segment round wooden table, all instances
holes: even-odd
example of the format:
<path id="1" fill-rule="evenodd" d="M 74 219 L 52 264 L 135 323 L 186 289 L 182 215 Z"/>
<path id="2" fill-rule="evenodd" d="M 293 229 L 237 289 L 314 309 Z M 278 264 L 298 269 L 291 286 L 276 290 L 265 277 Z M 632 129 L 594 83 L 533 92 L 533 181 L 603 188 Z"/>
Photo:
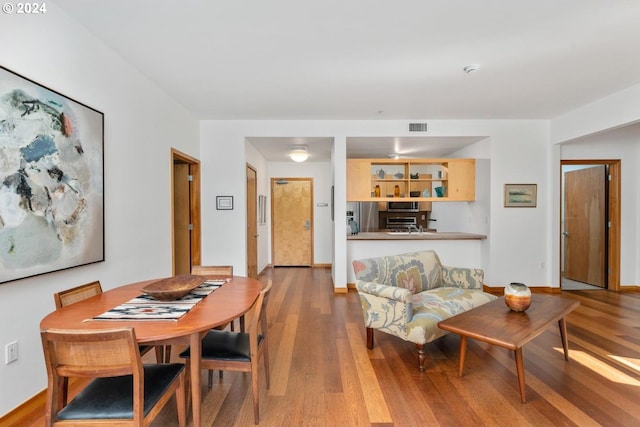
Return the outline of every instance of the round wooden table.
<path id="1" fill-rule="evenodd" d="M 91 320 L 95 317 L 142 294 L 141 288 L 160 279 L 143 281 L 115 288 L 98 295 L 62 308 L 47 315 L 40 323 L 40 330 L 53 328 L 68 329 L 107 329 L 133 326 L 138 343 L 152 345 L 190 345 L 192 354 L 201 354 L 201 339 L 208 330 L 214 327 L 228 323 L 246 313 L 257 298 L 262 288 L 262 283 L 254 279 L 234 275 L 231 280 L 206 297 L 189 311 L 176 321 L 170 320 Z M 191 358 L 191 385 L 193 417 L 193 425 L 197 427 L 201 425 L 201 391 L 200 358 L 195 357 Z"/>

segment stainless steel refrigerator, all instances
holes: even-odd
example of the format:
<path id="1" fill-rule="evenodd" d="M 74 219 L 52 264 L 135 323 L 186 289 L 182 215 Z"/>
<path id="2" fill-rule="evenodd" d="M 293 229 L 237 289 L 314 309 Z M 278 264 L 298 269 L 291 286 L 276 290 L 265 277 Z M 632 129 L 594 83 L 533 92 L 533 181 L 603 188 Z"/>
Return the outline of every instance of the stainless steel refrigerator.
<path id="1" fill-rule="evenodd" d="M 356 212 L 354 212 L 354 218 L 358 223 L 360 232 L 377 232 L 379 229 L 379 223 L 378 202 L 358 202 Z"/>

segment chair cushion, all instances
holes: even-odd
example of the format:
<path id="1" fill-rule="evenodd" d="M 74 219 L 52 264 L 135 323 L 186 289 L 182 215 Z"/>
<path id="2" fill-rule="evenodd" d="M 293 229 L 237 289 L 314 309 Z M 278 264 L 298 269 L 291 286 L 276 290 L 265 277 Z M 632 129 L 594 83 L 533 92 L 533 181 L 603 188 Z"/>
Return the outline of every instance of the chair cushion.
<path id="1" fill-rule="evenodd" d="M 250 351 L 249 334 L 226 331 L 214 330 L 210 330 L 203 339 L 202 344 L 202 359 L 230 360 L 239 361 L 250 361 Z M 180 354 L 181 358 L 190 358 L 190 348 L 188 348 Z M 259 346 L 264 336 L 258 335 Z"/>
<path id="2" fill-rule="evenodd" d="M 102 419 L 133 419 L 133 375 L 93 379 L 71 402 L 58 413 L 57 418 L 61 420 Z M 160 365 L 144 365 L 144 411 L 145 417 L 184 368 L 184 364 L 164 364 Z"/>

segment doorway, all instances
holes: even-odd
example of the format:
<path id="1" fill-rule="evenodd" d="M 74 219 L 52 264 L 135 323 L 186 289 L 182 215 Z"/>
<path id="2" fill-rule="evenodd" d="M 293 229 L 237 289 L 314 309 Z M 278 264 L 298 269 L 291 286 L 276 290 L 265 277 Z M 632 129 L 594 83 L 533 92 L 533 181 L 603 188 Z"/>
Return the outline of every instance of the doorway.
<path id="1" fill-rule="evenodd" d="M 609 289 L 618 291 L 620 283 L 620 165 L 620 160 L 561 160 L 561 187 L 562 201 L 561 205 L 560 268 L 561 276 L 560 281 L 562 290 Z"/>
<path id="2" fill-rule="evenodd" d="M 171 163 L 172 167 L 171 180 L 171 215 L 172 275 L 190 274 L 192 265 L 199 265 L 201 260 L 200 183 L 200 160 L 171 148 Z"/>
<path id="3" fill-rule="evenodd" d="M 313 178 L 271 178 L 272 220 L 272 263 L 273 267 L 284 266 L 299 266 L 312 267 L 313 260 Z"/>

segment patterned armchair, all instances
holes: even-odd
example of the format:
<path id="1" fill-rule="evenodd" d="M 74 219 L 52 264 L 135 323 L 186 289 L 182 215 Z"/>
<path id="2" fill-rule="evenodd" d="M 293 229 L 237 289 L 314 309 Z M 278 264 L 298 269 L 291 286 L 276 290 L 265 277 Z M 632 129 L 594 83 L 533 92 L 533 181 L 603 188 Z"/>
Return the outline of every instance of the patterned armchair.
<path id="1" fill-rule="evenodd" d="M 356 286 L 360 296 L 367 333 L 367 348 L 372 349 L 374 344 L 373 330 L 377 329 L 416 344 L 420 371 L 424 371 L 425 359 L 424 345 L 448 333 L 437 326 L 440 321 L 461 313 L 491 301 L 497 297 L 483 291 L 483 269 L 458 268 L 442 265 L 436 253 L 432 250 L 358 260 L 352 261 L 356 279 Z"/>

